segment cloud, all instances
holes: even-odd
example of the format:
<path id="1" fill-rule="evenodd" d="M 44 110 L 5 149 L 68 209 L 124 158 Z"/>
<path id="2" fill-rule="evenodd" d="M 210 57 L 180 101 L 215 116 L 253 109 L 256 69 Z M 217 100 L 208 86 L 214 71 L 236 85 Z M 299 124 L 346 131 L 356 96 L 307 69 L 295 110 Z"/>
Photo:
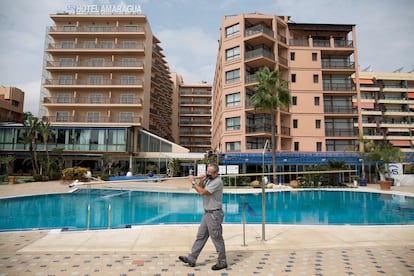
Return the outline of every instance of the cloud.
<path id="1" fill-rule="evenodd" d="M 204 80 L 212 83 L 214 76 L 215 62 L 218 49 L 218 41 L 200 28 L 196 27 L 188 27 L 190 28 L 174 29 L 165 29 L 158 32 L 156 36 L 160 39 L 162 48 L 164 49 L 164 53 L 172 71 L 176 72 L 181 75 L 183 75 L 185 81 L 198 82 Z"/>
<path id="2" fill-rule="evenodd" d="M 17 84 L 16 86 L 24 92 L 25 92 L 24 107 L 24 112 L 26 112 L 30 111 L 34 116 L 38 116 L 39 104 L 39 99 L 41 83 L 39 79 L 38 81 L 34 81 L 26 83 Z"/>

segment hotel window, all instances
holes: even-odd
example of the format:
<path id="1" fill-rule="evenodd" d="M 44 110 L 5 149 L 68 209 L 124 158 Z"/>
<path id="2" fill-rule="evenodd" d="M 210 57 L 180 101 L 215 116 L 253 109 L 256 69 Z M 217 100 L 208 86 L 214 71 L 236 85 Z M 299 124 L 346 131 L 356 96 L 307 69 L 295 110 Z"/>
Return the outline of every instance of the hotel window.
<path id="1" fill-rule="evenodd" d="M 123 48 L 128 49 L 133 49 L 137 48 L 137 42 L 135 41 L 124 41 L 123 44 Z"/>
<path id="2" fill-rule="evenodd" d="M 293 121 L 293 128 L 298 128 L 298 121 L 299 120 L 295 119 Z"/>
<path id="3" fill-rule="evenodd" d="M 230 26 L 225 29 L 226 31 L 226 38 L 228 38 L 239 34 L 240 32 L 240 26 L 239 24 L 235 24 L 235 25 Z"/>
<path id="4" fill-rule="evenodd" d="M 99 122 L 100 118 L 100 112 L 87 112 L 87 122 Z"/>
<path id="5" fill-rule="evenodd" d="M 229 131 L 236 130 L 240 130 L 240 117 L 233 117 L 231 118 L 226 118 L 226 130 Z"/>
<path id="6" fill-rule="evenodd" d="M 240 92 L 236 93 L 234 93 L 232 94 L 226 95 L 226 106 L 230 107 L 231 106 L 239 106 L 240 104 Z"/>
<path id="7" fill-rule="evenodd" d="M 130 93 L 132 94 L 122 94 L 120 99 L 120 103 L 123 104 L 133 104 L 134 102 L 134 94 Z"/>
<path id="8" fill-rule="evenodd" d="M 76 26 L 72 25 L 67 25 L 63 26 L 63 31 L 66 32 L 72 32 L 76 31 Z"/>
<path id="9" fill-rule="evenodd" d="M 297 105 L 297 96 L 292 96 L 292 105 Z"/>
<path id="10" fill-rule="evenodd" d="M 64 49 L 70 49 L 75 48 L 75 43 L 72 41 L 62 41 L 61 44 L 61 48 Z"/>
<path id="11" fill-rule="evenodd" d="M 113 42 L 111 41 L 102 41 L 100 44 L 100 48 L 104 48 L 108 49 L 113 48 Z"/>
<path id="12" fill-rule="evenodd" d="M 119 113 L 120 121 L 121 122 L 133 122 L 133 112 L 121 112 Z"/>
<path id="13" fill-rule="evenodd" d="M 321 152 L 322 150 L 322 142 L 316 142 L 316 150 L 317 152 Z"/>
<path id="14" fill-rule="evenodd" d="M 294 83 L 296 82 L 296 74 L 291 74 L 291 82 Z"/>
<path id="15" fill-rule="evenodd" d="M 318 83 L 319 81 L 319 75 L 318 74 L 314 74 L 313 77 L 313 81 L 314 83 Z"/>
<path id="16" fill-rule="evenodd" d="M 73 65 L 73 58 L 61 58 L 59 62 L 59 65 L 62 67 L 72 67 Z"/>
<path id="17" fill-rule="evenodd" d="M 316 129 L 320 129 L 321 127 L 321 120 L 317 119 L 319 120 L 315 120 L 315 125 Z"/>
<path id="18" fill-rule="evenodd" d="M 295 52 L 291 52 L 290 55 L 290 60 L 293 61 L 295 60 Z"/>
<path id="19" fill-rule="evenodd" d="M 229 49 L 226 50 L 226 59 L 227 61 L 235 59 L 240 58 L 240 47 L 239 46 Z"/>
<path id="20" fill-rule="evenodd" d="M 137 61 L 136 58 L 123 58 L 122 61 L 122 66 L 128 67 L 135 66 L 137 65 Z"/>
<path id="21" fill-rule="evenodd" d="M 57 103 L 70 103 L 70 97 L 71 97 L 69 93 L 59 93 L 57 96 Z"/>
<path id="22" fill-rule="evenodd" d="M 95 41 L 85 41 L 84 44 L 84 48 L 92 49 L 97 47 L 96 46 Z"/>
<path id="23" fill-rule="evenodd" d="M 299 151 L 299 142 L 294 142 L 294 151 Z"/>
<path id="24" fill-rule="evenodd" d="M 92 93 L 94 94 L 90 94 L 88 98 L 89 98 L 88 102 L 93 104 L 97 104 L 102 103 L 102 94 Z"/>
<path id="25" fill-rule="evenodd" d="M 241 147 L 241 143 L 239 142 L 226 142 L 226 151 L 240 151 Z"/>
<path id="26" fill-rule="evenodd" d="M 317 53 L 312 53 L 312 61 L 317 61 Z"/>
<path id="27" fill-rule="evenodd" d="M 99 85 L 103 83 L 103 76 L 101 75 L 93 75 L 89 76 L 89 84 L 92 85 Z"/>
<path id="28" fill-rule="evenodd" d="M 234 70 L 226 72 L 226 83 L 233 83 L 239 81 L 240 81 L 240 69 L 235 69 L 237 70 Z"/>
<path id="29" fill-rule="evenodd" d="M 69 121 L 69 112 L 65 111 L 60 111 L 56 112 L 56 121 L 59 122 L 65 122 Z"/>
<path id="30" fill-rule="evenodd" d="M 71 85 L 73 82 L 73 76 L 69 75 L 60 75 L 58 78 L 58 83 L 61 85 Z"/>
<path id="31" fill-rule="evenodd" d="M 127 85 L 125 84 L 127 84 L 131 85 L 136 84 L 136 76 L 126 75 L 125 75 L 121 77 L 121 84 Z"/>
<path id="32" fill-rule="evenodd" d="M 104 66 L 104 58 L 92 58 L 91 61 L 91 66 L 96 67 L 100 67 Z"/>
<path id="33" fill-rule="evenodd" d="M 319 106 L 320 104 L 320 97 L 314 97 L 314 104 L 315 106 Z"/>

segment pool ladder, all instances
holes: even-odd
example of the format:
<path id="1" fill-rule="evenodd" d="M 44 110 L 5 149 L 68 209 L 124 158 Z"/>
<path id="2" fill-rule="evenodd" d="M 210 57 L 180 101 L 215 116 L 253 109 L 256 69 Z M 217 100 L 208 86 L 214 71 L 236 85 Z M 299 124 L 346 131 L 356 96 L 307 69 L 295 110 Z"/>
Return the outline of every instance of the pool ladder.
<path id="1" fill-rule="evenodd" d="M 91 229 L 90 228 L 91 208 L 90 204 L 88 204 L 87 213 L 87 230 Z M 109 204 L 108 207 L 108 229 L 110 229 L 111 219 L 111 204 Z"/>

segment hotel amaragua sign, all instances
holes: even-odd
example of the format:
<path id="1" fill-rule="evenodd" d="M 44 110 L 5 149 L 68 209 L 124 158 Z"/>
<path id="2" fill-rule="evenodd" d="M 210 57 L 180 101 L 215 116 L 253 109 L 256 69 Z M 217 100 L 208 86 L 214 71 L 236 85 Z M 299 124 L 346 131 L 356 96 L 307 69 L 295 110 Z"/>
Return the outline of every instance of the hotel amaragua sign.
<path id="1" fill-rule="evenodd" d="M 92 5 L 94 4 L 86 5 L 77 5 L 73 4 L 67 6 L 67 12 L 71 14 L 141 14 L 142 10 L 140 5 L 127 5 L 123 4 L 117 5 L 104 4 L 100 5 Z"/>

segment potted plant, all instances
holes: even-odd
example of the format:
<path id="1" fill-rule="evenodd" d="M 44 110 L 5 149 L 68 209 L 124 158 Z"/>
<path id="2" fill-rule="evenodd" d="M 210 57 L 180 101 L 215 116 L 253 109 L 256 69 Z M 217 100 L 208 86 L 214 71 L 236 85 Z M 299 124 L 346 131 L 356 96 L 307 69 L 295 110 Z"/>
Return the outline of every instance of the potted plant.
<path id="1" fill-rule="evenodd" d="M 375 163 L 376 172 L 379 176 L 378 184 L 380 185 L 380 190 L 390 190 L 392 183 L 393 185 L 393 180 L 390 176 L 390 173 L 388 169 L 388 164 L 394 162 L 401 162 L 402 156 L 400 148 L 394 146 L 387 141 L 383 142 L 376 143 L 373 141 L 369 141 L 367 146 L 369 159 Z"/>
<path id="2" fill-rule="evenodd" d="M 354 187 L 357 187 L 358 185 L 358 176 L 354 176 L 353 179 L 353 183 Z"/>

